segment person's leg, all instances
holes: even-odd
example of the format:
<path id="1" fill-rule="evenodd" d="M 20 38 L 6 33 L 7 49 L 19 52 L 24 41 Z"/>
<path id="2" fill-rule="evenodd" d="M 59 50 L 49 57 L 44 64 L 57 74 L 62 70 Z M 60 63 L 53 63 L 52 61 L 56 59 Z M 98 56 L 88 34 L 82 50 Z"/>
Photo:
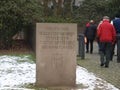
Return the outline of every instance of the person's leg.
<path id="1" fill-rule="evenodd" d="M 93 51 L 93 40 L 90 40 L 90 52 L 92 55 Z"/>
<path id="2" fill-rule="evenodd" d="M 98 53 L 100 53 L 100 43 L 101 42 L 97 41 L 98 47 Z"/>
<path id="3" fill-rule="evenodd" d="M 87 38 L 86 49 L 86 53 L 90 52 L 89 51 L 89 40 Z"/>
<path id="4" fill-rule="evenodd" d="M 106 51 L 105 49 L 106 56 L 105 67 L 109 67 L 109 62 L 111 58 L 112 47 L 112 43 L 108 42 L 107 44 L 106 42 Z"/>
<path id="5" fill-rule="evenodd" d="M 116 43 L 112 44 L 110 57 L 110 61 L 113 61 L 114 52 L 115 46 Z"/>
<path id="6" fill-rule="evenodd" d="M 105 50 L 105 43 L 103 42 L 101 43 L 100 54 L 100 64 L 101 62 L 100 66 L 104 66 L 104 62 Z"/>
<path id="7" fill-rule="evenodd" d="M 120 34 L 117 34 L 116 37 L 117 50 L 117 62 L 120 63 Z"/>
<path id="8" fill-rule="evenodd" d="M 120 63 L 120 39 L 118 39 L 117 42 L 117 62 Z"/>

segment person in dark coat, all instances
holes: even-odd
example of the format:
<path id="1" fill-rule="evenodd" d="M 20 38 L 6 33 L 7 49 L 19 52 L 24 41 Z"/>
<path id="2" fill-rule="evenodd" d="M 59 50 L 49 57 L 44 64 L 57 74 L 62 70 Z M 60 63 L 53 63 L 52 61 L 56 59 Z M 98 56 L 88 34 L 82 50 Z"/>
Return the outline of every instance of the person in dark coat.
<path id="1" fill-rule="evenodd" d="M 88 53 L 89 51 L 89 45 L 90 47 L 90 53 L 92 54 L 93 52 L 93 43 L 96 36 L 96 32 L 97 28 L 95 25 L 93 20 L 90 20 L 89 25 L 86 25 L 86 30 L 85 28 L 84 34 L 87 39 L 86 48 L 86 53 Z"/>
<path id="2" fill-rule="evenodd" d="M 111 61 L 113 58 L 115 46 L 116 43 L 117 45 L 117 62 L 120 63 L 120 13 L 117 13 L 115 17 L 116 18 L 111 21 L 111 22 L 115 28 L 116 32 L 116 42 L 113 46 L 111 56 Z"/>

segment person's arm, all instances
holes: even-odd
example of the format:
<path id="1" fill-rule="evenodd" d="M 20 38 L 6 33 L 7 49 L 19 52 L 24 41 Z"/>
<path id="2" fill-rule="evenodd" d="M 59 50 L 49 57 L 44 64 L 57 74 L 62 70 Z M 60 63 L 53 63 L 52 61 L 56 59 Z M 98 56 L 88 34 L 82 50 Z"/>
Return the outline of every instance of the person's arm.
<path id="1" fill-rule="evenodd" d="M 99 28 L 97 28 L 97 36 L 99 39 L 101 32 L 101 25 L 100 23 Z"/>
<path id="2" fill-rule="evenodd" d="M 84 36 L 86 36 L 88 27 L 85 27 L 84 34 Z"/>
<path id="3" fill-rule="evenodd" d="M 113 43 L 115 43 L 116 39 L 116 32 L 114 26 L 112 26 L 113 28 Z"/>

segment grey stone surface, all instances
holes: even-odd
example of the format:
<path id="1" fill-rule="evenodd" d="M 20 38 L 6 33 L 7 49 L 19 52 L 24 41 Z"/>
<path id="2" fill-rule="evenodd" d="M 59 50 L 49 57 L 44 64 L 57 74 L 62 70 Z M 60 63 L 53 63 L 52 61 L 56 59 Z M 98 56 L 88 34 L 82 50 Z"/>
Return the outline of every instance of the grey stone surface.
<path id="1" fill-rule="evenodd" d="M 37 23 L 36 28 L 36 84 L 39 86 L 75 86 L 76 80 L 76 61 L 77 51 L 76 53 L 77 45 L 77 26 L 76 24 L 54 23 Z"/>

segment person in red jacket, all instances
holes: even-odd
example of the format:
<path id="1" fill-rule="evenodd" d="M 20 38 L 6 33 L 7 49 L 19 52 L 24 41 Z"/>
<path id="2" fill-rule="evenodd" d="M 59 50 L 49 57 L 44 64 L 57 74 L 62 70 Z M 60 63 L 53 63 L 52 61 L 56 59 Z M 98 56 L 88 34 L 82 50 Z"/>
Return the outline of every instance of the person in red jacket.
<path id="1" fill-rule="evenodd" d="M 97 31 L 97 36 L 99 37 L 100 43 L 100 59 L 101 63 L 100 66 L 104 66 L 104 64 L 106 68 L 109 67 L 109 62 L 111 58 L 110 57 L 112 50 L 111 49 L 112 45 L 115 41 L 116 34 L 114 26 L 110 23 L 109 18 L 108 16 L 104 16 L 103 18 L 103 22 L 99 25 L 99 27 Z"/>

